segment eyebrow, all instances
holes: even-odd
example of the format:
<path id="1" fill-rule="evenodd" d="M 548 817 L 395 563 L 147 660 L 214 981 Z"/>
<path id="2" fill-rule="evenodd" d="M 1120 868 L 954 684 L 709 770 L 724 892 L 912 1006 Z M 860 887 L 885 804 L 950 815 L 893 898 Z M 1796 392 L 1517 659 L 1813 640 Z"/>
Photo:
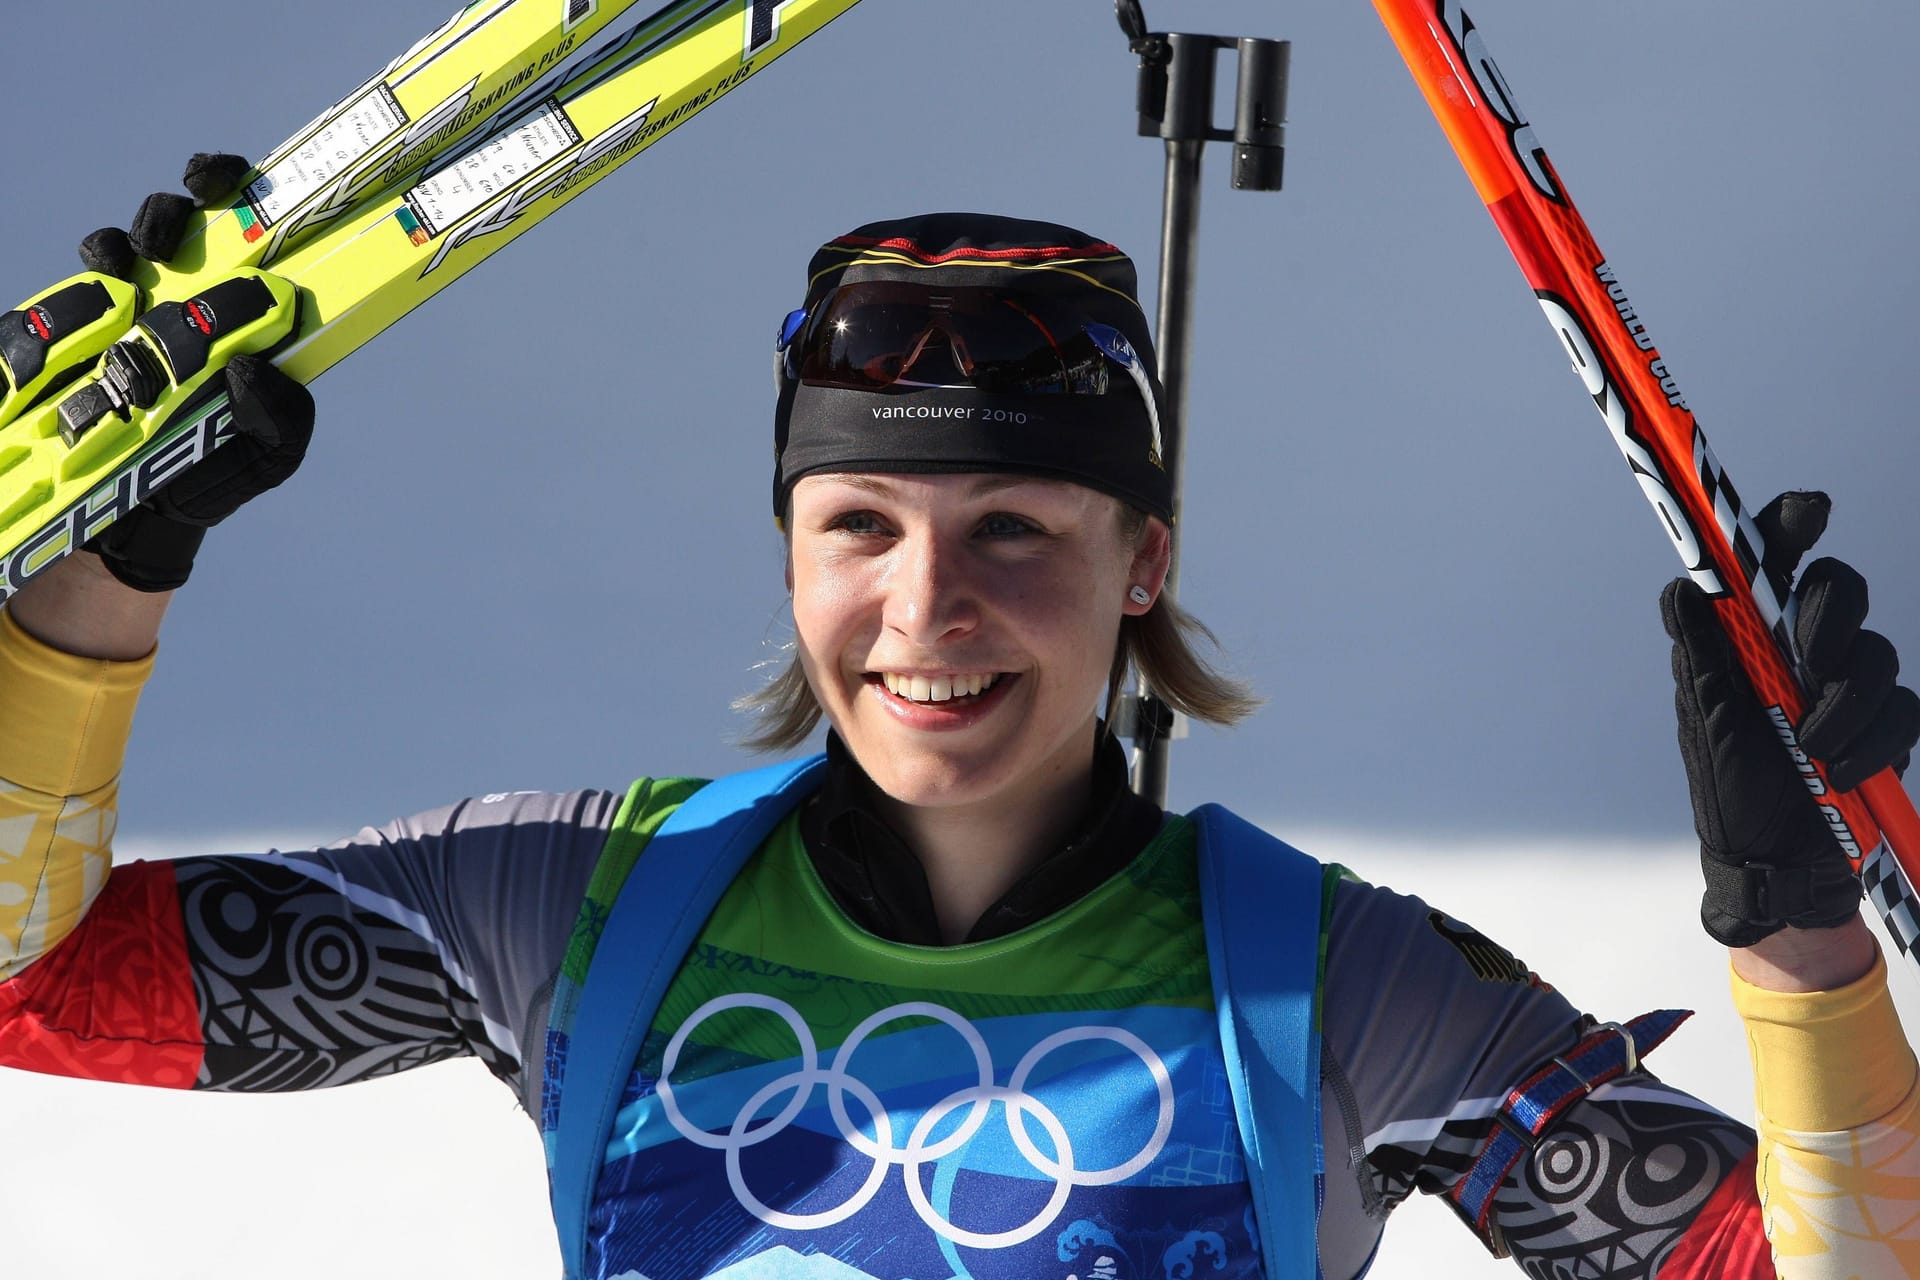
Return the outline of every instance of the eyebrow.
<path id="1" fill-rule="evenodd" d="M 1033 483 L 1047 483 L 1038 477 L 1014 473 L 983 475 L 970 489 L 969 496 L 984 496 Z"/>
<path id="2" fill-rule="evenodd" d="M 970 498 L 982 497 L 1036 482 L 1045 483 L 1043 478 L 1015 473 L 991 473 L 981 475 L 968 490 L 966 496 Z M 833 481 L 872 493 L 878 496 L 897 497 L 897 488 L 890 480 L 881 475 L 860 473 L 835 473 L 830 477 Z"/>

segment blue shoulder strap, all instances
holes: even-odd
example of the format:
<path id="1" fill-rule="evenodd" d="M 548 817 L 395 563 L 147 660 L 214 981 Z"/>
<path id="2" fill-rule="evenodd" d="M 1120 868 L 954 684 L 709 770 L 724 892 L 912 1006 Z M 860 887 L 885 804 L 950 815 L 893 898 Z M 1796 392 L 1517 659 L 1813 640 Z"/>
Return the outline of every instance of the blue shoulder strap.
<path id="1" fill-rule="evenodd" d="M 698 932 L 733 879 L 782 818 L 816 787 L 825 756 L 819 755 L 722 778 L 694 793 L 653 835 L 620 892 L 595 949 L 576 1012 L 561 1095 L 552 1181 L 552 1200 L 567 1277 L 584 1277 L 588 1215 L 606 1144 L 625 1085 L 660 1002 Z"/>
<path id="2" fill-rule="evenodd" d="M 1221 1045 L 1247 1165 L 1264 1272 L 1272 1280 L 1317 1277 L 1317 1230 L 1324 1166 L 1320 1128 L 1317 999 L 1323 869 L 1320 863 L 1217 805 L 1204 805 L 1190 815 L 1199 828 L 1200 886 Z M 1311 1134 L 1312 1176 L 1302 1160 Z"/>

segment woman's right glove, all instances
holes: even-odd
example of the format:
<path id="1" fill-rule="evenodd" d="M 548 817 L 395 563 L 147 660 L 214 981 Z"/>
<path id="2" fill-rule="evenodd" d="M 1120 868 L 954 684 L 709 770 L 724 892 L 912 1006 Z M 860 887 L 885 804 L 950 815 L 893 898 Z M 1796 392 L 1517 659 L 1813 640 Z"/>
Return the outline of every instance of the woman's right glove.
<path id="1" fill-rule="evenodd" d="M 281 484 L 297 470 L 308 448 L 315 419 L 314 401 L 306 388 L 260 356 L 241 354 L 230 359 L 224 373 L 236 436 L 84 545 L 84 549 L 99 554 L 113 576 L 128 587 L 147 592 L 171 591 L 185 583 L 206 530 L 258 495 Z M 229 197 L 251 166 L 239 156 L 201 153 L 190 160 L 183 180 L 192 196 L 156 192 L 144 201 L 129 230 L 106 228 L 89 235 L 80 246 L 80 257 L 88 269 L 130 280 L 139 257 L 167 262 L 177 250 L 189 219 L 199 206 Z"/>
<path id="2" fill-rule="evenodd" d="M 1706 593 L 1688 579 L 1672 581 L 1661 596 L 1662 620 L 1671 639 L 1680 747 L 1688 778 L 1706 883 L 1701 914 L 1707 933 L 1726 946 L 1747 947 L 1785 927 L 1834 928 L 1857 914 L 1861 886 L 1784 746 L 1780 731 L 1758 701 Z M 1825 764 L 1834 788 L 1847 791 L 1888 767 L 1904 771 L 1920 732 L 1920 697 L 1896 682 L 1898 655 L 1885 636 L 1861 628 L 1869 606 L 1865 579 L 1842 562 L 1825 557 L 1809 564 L 1796 586 L 1799 605 L 1794 631 L 1810 702 L 1794 732 L 1803 751 Z M 1786 493 L 1770 502 L 1755 519 L 1766 546 L 1763 568 L 1783 584 L 1826 527 L 1831 501 L 1822 493 Z"/>

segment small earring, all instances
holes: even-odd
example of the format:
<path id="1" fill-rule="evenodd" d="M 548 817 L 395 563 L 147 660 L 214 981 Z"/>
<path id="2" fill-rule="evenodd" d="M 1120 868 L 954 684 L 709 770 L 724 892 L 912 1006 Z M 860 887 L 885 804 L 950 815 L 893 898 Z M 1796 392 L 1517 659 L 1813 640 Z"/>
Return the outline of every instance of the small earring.
<path id="1" fill-rule="evenodd" d="M 1128 597 L 1135 604 L 1144 606 L 1149 605 L 1152 601 L 1151 593 L 1143 586 L 1136 584 L 1129 588 Z"/>

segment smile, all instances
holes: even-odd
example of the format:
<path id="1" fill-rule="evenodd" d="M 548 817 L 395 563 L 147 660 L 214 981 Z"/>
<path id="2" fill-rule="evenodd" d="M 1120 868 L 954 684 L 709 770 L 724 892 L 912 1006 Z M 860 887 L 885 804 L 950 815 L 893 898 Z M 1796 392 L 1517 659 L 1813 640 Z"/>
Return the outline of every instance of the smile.
<path id="1" fill-rule="evenodd" d="M 890 694 L 912 702 L 944 702 L 980 694 L 991 688 L 1001 676 L 997 673 L 949 674 L 930 675 L 881 672 L 878 677 Z"/>

